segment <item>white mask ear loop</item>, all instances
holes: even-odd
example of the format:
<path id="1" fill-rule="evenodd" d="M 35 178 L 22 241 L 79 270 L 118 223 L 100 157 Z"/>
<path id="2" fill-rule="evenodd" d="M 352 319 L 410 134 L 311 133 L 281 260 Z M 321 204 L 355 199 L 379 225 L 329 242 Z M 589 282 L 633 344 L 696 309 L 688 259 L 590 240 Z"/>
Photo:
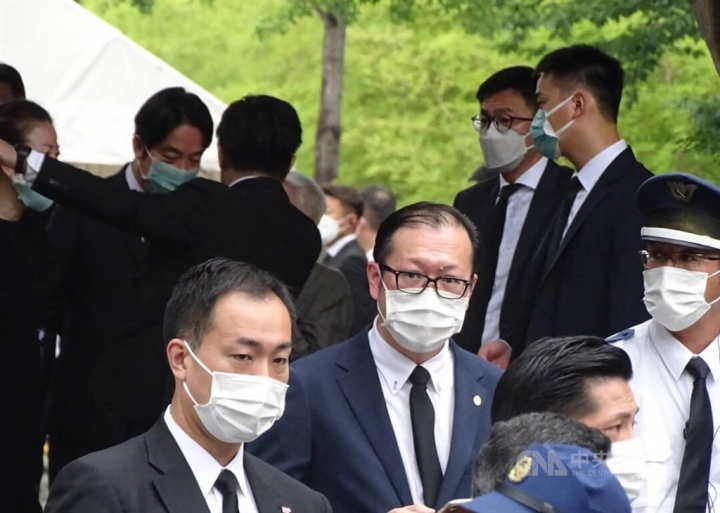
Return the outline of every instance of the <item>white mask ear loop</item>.
<path id="1" fill-rule="evenodd" d="M 189 353 L 198 365 L 206 371 L 206 372 L 212 376 L 214 374 L 209 369 L 194 353 L 189 345 L 187 341 L 183 341 L 183 342 L 187 349 Z M 183 384 L 184 389 L 194 404 L 194 405 L 198 406 L 199 404 L 194 398 L 192 394 L 191 394 L 187 385 L 187 380 Z"/>
<path id="2" fill-rule="evenodd" d="M 387 292 L 387 288 L 382 277 L 382 270 L 380 269 L 380 265 L 376 263 L 376 267 L 378 271 L 380 281 L 384 290 L 384 292 Z M 376 302 L 376 307 L 379 317 L 382 319 L 383 323 L 386 323 L 386 319 L 383 315 L 380 309 L 379 301 Z M 386 303 L 386 307 L 387 309 L 387 305 Z"/>
<path id="3" fill-rule="evenodd" d="M 716 276 L 720 275 L 720 270 L 719 270 L 714 273 L 708 276 L 707 280 Z M 720 296 L 714 300 L 713 301 L 708 303 L 711 307 L 712 306 L 720 301 Z"/>

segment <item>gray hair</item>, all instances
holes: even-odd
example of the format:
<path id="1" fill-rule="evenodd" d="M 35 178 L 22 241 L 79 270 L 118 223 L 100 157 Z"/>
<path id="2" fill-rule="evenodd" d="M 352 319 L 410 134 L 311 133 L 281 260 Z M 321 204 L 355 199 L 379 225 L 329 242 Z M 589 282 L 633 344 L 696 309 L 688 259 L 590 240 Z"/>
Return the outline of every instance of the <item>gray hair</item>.
<path id="1" fill-rule="evenodd" d="M 316 181 L 311 178 L 301 174 L 297 171 L 291 170 L 285 179 L 285 183 L 292 191 L 290 198 L 293 205 L 318 224 L 326 209 L 325 200 L 325 195 L 321 188 Z"/>
<path id="2" fill-rule="evenodd" d="M 610 448 L 610 440 L 598 430 L 590 427 L 557 413 L 543 412 L 520 415 L 507 421 L 494 423 L 488 439 L 481 449 L 474 466 L 472 496 L 478 496 L 492 491 L 500 481 L 504 480 L 516 463 L 518 458 L 531 443 L 572 445 L 584 448 L 604 459 Z"/>

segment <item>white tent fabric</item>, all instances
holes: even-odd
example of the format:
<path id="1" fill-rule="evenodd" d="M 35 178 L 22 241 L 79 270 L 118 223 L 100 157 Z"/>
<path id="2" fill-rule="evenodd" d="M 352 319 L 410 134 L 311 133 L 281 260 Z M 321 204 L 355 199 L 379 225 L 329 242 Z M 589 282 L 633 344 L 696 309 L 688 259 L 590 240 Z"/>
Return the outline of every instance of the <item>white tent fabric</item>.
<path id="1" fill-rule="evenodd" d="M 161 60 L 126 37 L 121 32 L 71 0 L 0 0 L 0 61 L 14 66 L 22 74 L 28 98 L 44 106 L 54 118 L 61 148 L 61 159 L 68 162 L 118 166 L 133 159 L 131 139 L 134 131 L 134 116 L 143 103 L 152 95 L 163 88 L 181 86 L 198 95 L 208 106 L 216 126 L 225 108 L 225 104 Z M 202 167 L 207 170 L 219 170 L 216 146 L 214 142 L 203 156 Z"/>

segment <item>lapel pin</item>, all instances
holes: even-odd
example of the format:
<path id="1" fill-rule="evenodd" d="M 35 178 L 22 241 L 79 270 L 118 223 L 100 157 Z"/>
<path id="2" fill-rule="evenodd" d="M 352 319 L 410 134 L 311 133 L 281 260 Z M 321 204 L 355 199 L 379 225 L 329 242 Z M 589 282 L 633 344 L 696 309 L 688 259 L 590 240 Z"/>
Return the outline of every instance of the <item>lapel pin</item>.
<path id="1" fill-rule="evenodd" d="M 479 407 L 482 403 L 482 399 L 480 395 L 475 395 L 473 399 L 474 404 Z"/>
<path id="2" fill-rule="evenodd" d="M 292 513 L 292 511 L 290 507 L 282 506 L 282 513 Z"/>

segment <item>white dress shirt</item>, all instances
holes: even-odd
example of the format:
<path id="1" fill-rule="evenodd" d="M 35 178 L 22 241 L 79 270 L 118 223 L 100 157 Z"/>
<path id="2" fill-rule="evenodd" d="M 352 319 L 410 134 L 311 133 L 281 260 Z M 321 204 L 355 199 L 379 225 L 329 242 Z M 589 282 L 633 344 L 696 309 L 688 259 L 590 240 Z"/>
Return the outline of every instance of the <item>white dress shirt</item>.
<path id="1" fill-rule="evenodd" d="M 232 472 L 237 478 L 239 485 L 238 491 L 239 509 L 242 513 L 258 513 L 257 507 L 245 474 L 243 460 L 244 446 L 241 445 L 237 455 L 226 467 L 222 467 L 212 456 L 188 435 L 174 420 L 168 406 L 164 416 L 164 420 L 170 432 L 178 445 L 194 476 L 207 503 L 210 513 L 222 513 L 222 494 L 216 489 L 214 485 L 222 470 L 226 469 Z"/>
<path id="2" fill-rule="evenodd" d="M 378 317 L 368 335 L 371 352 L 376 365 L 386 405 L 393 428 L 413 501 L 421 505 L 424 501 L 422 484 L 415 454 L 410 409 L 410 392 L 412 385 L 408 379 L 417 365 L 383 340 L 377 328 Z M 426 388 L 435 413 L 435 423 L 434 430 L 437 453 L 443 473 L 445 473 L 449 458 L 454 412 L 454 358 L 447 341 L 440 352 L 422 365 L 430 374 L 432 384 Z"/>
<path id="3" fill-rule="evenodd" d="M 627 352 L 632 362 L 634 374 L 630 384 L 639 407 L 635 428 L 636 435 L 641 438 L 645 451 L 647 481 L 645 488 L 638 499 L 632 503 L 633 511 L 639 513 L 673 513 L 678 483 L 685 447 L 684 428 L 689 416 L 694 379 L 685 369 L 693 354 L 666 329 L 653 319 L 634 328 L 634 336 L 616 344 Z M 709 512 L 720 510 L 720 443 L 717 436 L 720 423 L 720 335 L 699 355 L 710 369 L 706 384 L 711 402 L 716 436 L 713 443 L 709 491 L 709 500 L 717 506 Z"/>
<path id="4" fill-rule="evenodd" d="M 237 179 L 230 184 L 229 183 L 229 187 L 232 187 L 240 182 L 256 178 L 258 177 L 254 175 L 248 175 L 250 176 L 245 176 Z"/>
<path id="5" fill-rule="evenodd" d="M 131 191 L 144 192 L 133 172 L 132 167 L 132 163 L 127 165 L 125 172 L 125 176 L 128 186 Z"/>
<path id="6" fill-rule="evenodd" d="M 515 183 L 522 186 L 508 198 L 506 214 L 502 238 L 498 252 L 498 257 L 492 293 L 487 308 L 481 343 L 491 342 L 500 338 L 500 316 L 508 278 L 520 235 L 536 189 L 547 165 L 548 158 L 543 157 L 523 174 Z M 509 185 L 501 173 L 500 182 L 496 204 L 499 199 L 502 188 Z"/>
<path id="7" fill-rule="evenodd" d="M 327 248 L 327 254 L 331 257 L 335 257 L 346 245 L 352 241 L 356 240 L 356 234 L 351 234 L 341 238 L 335 242 Z"/>
<path id="8" fill-rule="evenodd" d="M 563 236 L 565 235 L 570 225 L 595 185 L 607 168 L 628 146 L 624 140 L 620 140 L 605 149 L 593 157 L 580 171 L 573 175 L 578 178 L 582 186 L 576 197 L 569 213 Z"/>

